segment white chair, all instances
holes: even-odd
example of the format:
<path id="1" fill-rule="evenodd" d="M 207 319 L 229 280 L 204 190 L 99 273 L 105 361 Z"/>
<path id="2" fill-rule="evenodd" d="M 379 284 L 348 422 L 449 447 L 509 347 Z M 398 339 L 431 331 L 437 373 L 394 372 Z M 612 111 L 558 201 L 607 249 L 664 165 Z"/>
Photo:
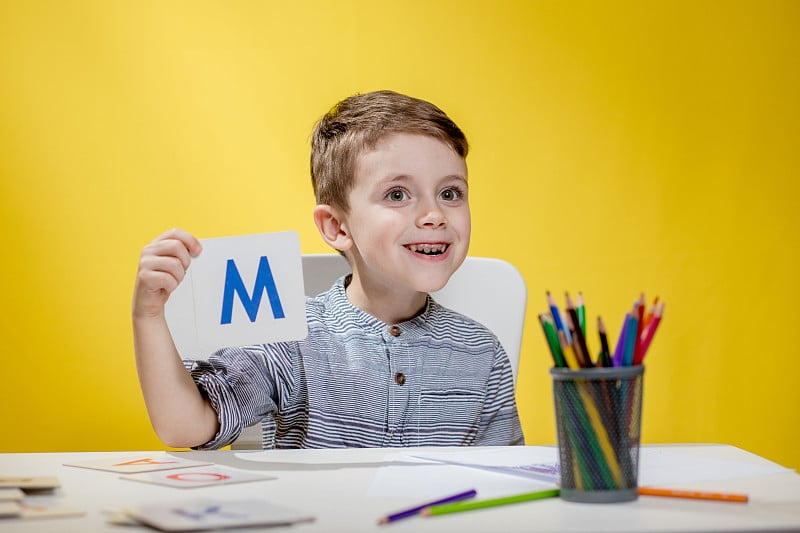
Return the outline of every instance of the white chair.
<path id="1" fill-rule="evenodd" d="M 433 298 L 442 305 L 472 318 L 488 327 L 499 339 L 508 355 L 516 383 L 527 298 L 526 284 L 518 270 L 508 262 L 493 258 L 467 257 L 462 265 L 453 275 L 446 286 L 439 291 L 432 293 Z M 335 280 L 351 271 L 345 259 L 339 254 L 306 254 L 301 256 L 306 296 L 314 296 L 329 289 Z M 269 434 L 274 424 L 271 419 L 264 422 L 264 429 L 260 423 L 246 428 L 232 445 L 232 449 L 262 449 L 262 435 L 265 431 Z"/>

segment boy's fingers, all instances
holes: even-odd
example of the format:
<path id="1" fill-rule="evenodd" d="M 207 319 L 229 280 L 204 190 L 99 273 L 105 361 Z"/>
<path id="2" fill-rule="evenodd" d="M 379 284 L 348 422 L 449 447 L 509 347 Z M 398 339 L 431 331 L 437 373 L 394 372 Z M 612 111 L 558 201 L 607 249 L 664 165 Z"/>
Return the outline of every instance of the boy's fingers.
<path id="1" fill-rule="evenodd" d="M 191 234 L 179 228 L 174 228 L 161 235 L 157 240 L 162 239 L 175 239 L 183 243 L 183 244 L 192 257 L 197 257 L 202 251 L 202 246 L 198 239 L 197 239 Z"/>
<path id="2" fill-rule="evenodd" d="M 162 273 L 174 278 L 174 285 L 180 283 L 184 277 L 188 266 L 188 258 L 186 264 L 178 257 L 170 255 L 146 255 L 141 258 L 140 263 L 140 274 L 155 273 Z"/>
<path id="3" fill-rule="evenodd" d="M 165 291 L 165 294 L 170 294 L 177 287 L 180 282 L 173 274 L 162 271 L 148 271 L 140 276 L 144 287 L 146 291 L 153 293 Z"/>
<path id="4" fill-rule="evenodd" d="M 168 236 L 165 234 L 155 240 L 144 248 L 142 254 L 142 260 L 151 257 L 172 257 L 177 259 L 182 265 L 184 270 L 188 269 L 194 254 L 187 247 L 186 243 L 178 238 L 173 236 Z"/>
<path id="5" fill-rule="evenodd" d="M 194 256 L 198 255 L 202 251 L 202 247 L 198 240 L 188 233 L 177 228 L 165 232 L 143 248 L 139 262 L 139 268 L 134 296 L 133 313 L 138 316 L 156 316 L 163 312 L 163 307 L 169 296 L 177 287 L 184 278 Z"/>

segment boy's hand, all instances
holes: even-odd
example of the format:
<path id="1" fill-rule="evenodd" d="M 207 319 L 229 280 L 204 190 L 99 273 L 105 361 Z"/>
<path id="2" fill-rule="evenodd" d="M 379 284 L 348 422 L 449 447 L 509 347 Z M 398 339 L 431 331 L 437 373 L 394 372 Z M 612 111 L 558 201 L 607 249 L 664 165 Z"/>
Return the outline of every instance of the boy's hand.
<path id="1" fill-rule="evenodd" d="M 162 234 L 149 244 L 143 248 L 140 258 L 133 299 L 133 314 L 134 318 L 158 317 L 163 315 L 164 306 L 169 296 L 183 279 L 193 257 L 198 256 L 202 250 L 202 246 L 196 238 L 187 232 L 179 229 L 172 229 Z"/>

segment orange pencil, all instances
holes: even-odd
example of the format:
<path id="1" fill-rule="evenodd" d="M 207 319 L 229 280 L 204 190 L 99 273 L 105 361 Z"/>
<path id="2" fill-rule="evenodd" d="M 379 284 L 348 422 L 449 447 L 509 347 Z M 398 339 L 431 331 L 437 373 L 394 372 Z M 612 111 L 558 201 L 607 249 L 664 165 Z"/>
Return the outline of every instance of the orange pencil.
<path id="1" fill-rule="evenodd" d="M 678 498 L 697 499 L 730 502 L 743 503 L 747 503 L 749 499 L 747 494 L 723 493 L 673 489 L 665 488 L 643 487 L 639 487 L 638 490 L 639 495 L 652 496 L 673 497 Z"/>
<path id="2" fill-rule="evenodd" d="M 653 302 L 649 308 L 644 321 L 644 327 L 645 331 L 648 328 L 654 317 L 654 313 L 659 301 L 659 296 L 656 296 Z"/>

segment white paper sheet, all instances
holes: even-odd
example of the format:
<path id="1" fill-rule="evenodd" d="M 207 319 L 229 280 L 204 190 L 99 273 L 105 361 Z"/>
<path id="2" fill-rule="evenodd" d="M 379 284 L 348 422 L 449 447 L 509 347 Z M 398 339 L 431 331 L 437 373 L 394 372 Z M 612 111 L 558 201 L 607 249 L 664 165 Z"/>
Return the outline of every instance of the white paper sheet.
<path id="1" fill-rule="evenodd" d="M 554 447 L 527 446 L 501 449 L 476 447 L 452 452 L 438 452 L 415 455 L 405 454 L 386 455 L 387 464 L 378 471 L 369 492 L 370 497 L 425 498 L 475 488 L 482 497 L 495 497 L 544 489 L 557 485 L 558 450 Z M 680 486 L 702 481 L 714 481 L 772 474 L 791 470 L 770 462 L 748 463 L 728 461 L 663 450 L 642 448 L 640 454 L 639 486 Z"/>

